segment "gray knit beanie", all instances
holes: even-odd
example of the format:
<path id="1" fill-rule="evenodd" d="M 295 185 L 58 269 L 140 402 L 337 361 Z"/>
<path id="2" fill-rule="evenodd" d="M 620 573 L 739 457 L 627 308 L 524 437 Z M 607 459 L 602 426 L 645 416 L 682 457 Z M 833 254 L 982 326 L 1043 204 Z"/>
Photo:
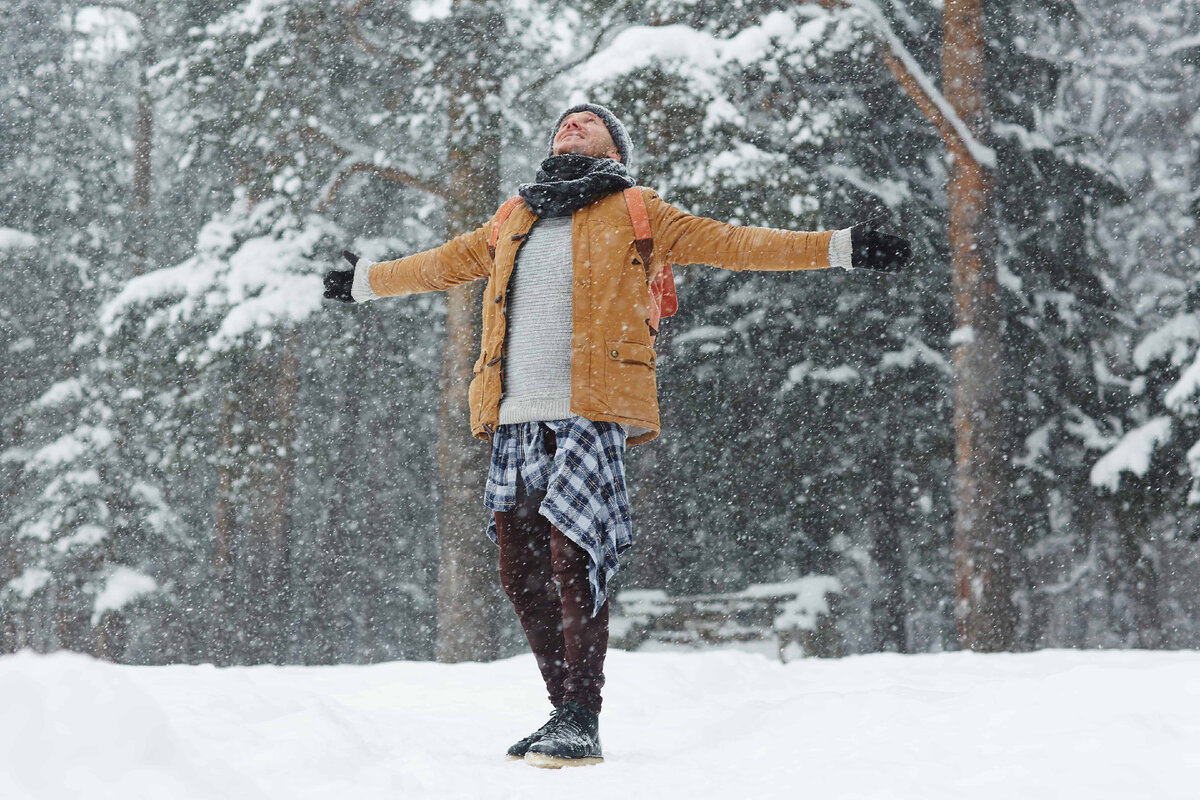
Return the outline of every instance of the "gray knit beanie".
<path id="1" fill-rule="evenodd" d="M 553 127 L 550 137 L 550 146 L 552 155 L 554 139 L 564 119 L 571 114 L 586 111 L 596 114 L 605 124 L 617 148 L 621 161 L 627 169 L 631 167 L 633 148 L 632 141 L 625 127 L 617 117 L 608 109 L 600 105 L 589 103 L 582 103 L 571 107 L 562 113 Z"/>

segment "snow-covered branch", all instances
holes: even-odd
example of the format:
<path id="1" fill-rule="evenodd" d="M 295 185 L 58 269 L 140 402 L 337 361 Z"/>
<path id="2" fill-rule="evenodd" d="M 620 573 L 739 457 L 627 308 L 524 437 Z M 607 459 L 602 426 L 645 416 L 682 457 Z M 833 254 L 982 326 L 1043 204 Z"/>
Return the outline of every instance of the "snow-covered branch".
<path id="1" fill-rule="evenodd" d="M 965 153 L 983 168 L 994 169 L 996 165 L 995 151 L 977 139 L 941 92 L 892 29 L 879 7 L 871 0 L 818 0 L 825 7 L 857 10 L 867 18 L 875 34 L 885 63 L 925 117 L 933 124 L 951 150 Z"/>
<path id="2" fill-rule="evenodd" d="M 365 52 L 374 57 L 408 70 L 417 70 L 421 65 L 412 60 L 400 58 L 387 53 L 383 47 L 371 41 L 362 30 L 359 18 L 363 12 L 373 0 L 357 0 L 345 10 L 349 23 L 348 29 L 351 39 Z"/>
<path id="3" fill-rule="evenodd" d="M 1165 54 L 1169 56 L 1174 56 L 1189 50 L 1200 49 L 1200 34 L 1190 35 L 1179 39 L 1166 46 L 1164 49 Z"/>
<path id="4" fill-rule="evenodd" d="M 345 233 L 320 215 L 298 220 L 283 201 L 275 198 L 251 207 L 243 189 L 227 213 L 215 215 L 199 233 L 196 254 L 181 263 L 156 270 L 128 281 L 120 292 L 100 309 L 99 326 L 108 344 L 128 325 L 136 325 L 143 337 L 162 329 L 178 332 L 194 324 L 182 349 L 171 350 L 180 362 L 193 357 L 202 365 L 246 341 L 260 347 L 271 340 L 273 329 L 296 325 L 322 309 L 320 277 L 327 253 L 336 252 L 334 244 L 345 239 Z"/>
<path id="5" fill-rule="evenodd" d="M 1169 442 L 1172 437 L 1172 419 L 1166 416 L 1159 416 L 1123 436 L 1116 446 L 1098 461 L 1091 470 L 1090 481 L 1092 485 L 1116 493 L 1120 487 L 1122 473 L 1128 472 L 1139 478 L 1145 476 L 1149 469 L 1154 453 L 1158 447 Z"/>
<path id="6" fill-rule="evenodd" d="M 776 41 L 792 49 L 803 51 L 816 46 L 832 17 L 821 12 L 807 13 L 802 11 L 774 12 L 765 15 L 758 22 L 726 38 L 682 24 L 633 26 L 623 30 L 602 50 L 578 67 L 577 74 L 589 85 L 595 86 L 620 79 L 630 73 L 657 63 L 669 63 L 697 92 L 711 96 L 707 110 L 708 124 L 722 121 L 743 122 L 740 114 L 731 103 L 719 79 L 719 71 L 727 66 L 753 63 Z M 797 17 L 811 17 L 799 25 Z"/>
<path id="7" fill-rule="evenodd" d="M 350 157 L 342 162 L 321 191 L 322 199 L 317 207 L 318 212 L 322 212 L 335 201 L 342 186 L 348 178 L 356 174 L 370 174 L 390 182 L 401 184 L 422 190 L 443 199 L 447 198 L 447 190 L 445 186 L 437 184 L 394 167 L 386 166 Z"/>
<path id="8" fill-rule="evenodd" d="M 344 182 L 354 174 L 370 173 L 390 182 L 398 183 L 422 190 L 445 199 L 447 192 L 446 187 L 393 165 L 384 163 L 382 154 L 360 143 L 348 141 L 346 137 L 316 117 L 309 119 L 308 124 L 300 129 L 302 136 L 319 138 L 329 144 L 340 158 L 340 162 L 319 192 L 318 212 L 324 211 L 336 198 Z"/>
<path id="9" fill-rule="evenodd" d="M 530 95 L 539 91 L 553 80 L 570 72 L 593 58 L 599 51 L 602 43 L 621 18 L 622 13 L 629 4 L 629 0 L 623 0 L 606 14 L 599 27 L 590 47 L 585 54 L 558 69 L 545 73 L 535 79 L 516 93 L 518 97 Z"/>

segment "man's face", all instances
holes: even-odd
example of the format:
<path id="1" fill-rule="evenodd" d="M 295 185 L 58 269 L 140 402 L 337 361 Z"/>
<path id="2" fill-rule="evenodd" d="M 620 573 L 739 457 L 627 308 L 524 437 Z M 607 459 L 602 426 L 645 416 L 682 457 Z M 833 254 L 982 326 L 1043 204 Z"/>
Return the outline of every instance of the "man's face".
<path id="1" fill-rule="evenodd" d="M 564 118 L 555 136 L 552 151 L 554 155 L 569 153 L 589 156 L 595 158 L 610 158 L 619 160 L 619 152 L 606 126 L 596 114 L 588 111 L 582 111 L 571 114 Z"/>

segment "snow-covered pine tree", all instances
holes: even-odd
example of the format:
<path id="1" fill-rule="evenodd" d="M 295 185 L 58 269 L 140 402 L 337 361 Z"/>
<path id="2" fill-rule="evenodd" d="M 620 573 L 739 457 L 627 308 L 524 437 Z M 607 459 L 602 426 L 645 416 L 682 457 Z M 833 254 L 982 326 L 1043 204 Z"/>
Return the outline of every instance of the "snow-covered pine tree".
<path id="1" fill-rule="evenodd" d="M 304 445 L 299 436 L 301 322 L 322 309 L 319 274 L 326 265 L 323 255 L 336 248 L 346 235 L 320 218 L 300 219 L 291 214 L 284 199 L 264 201 L 252 209 L 243 193 L 226 214 L 216 217 L 200 232 L 196 255 L 176 266 L 154 270 L 132 281 L 101 311 L 102 353 L 121 365 L 132 390 L 121 396 L 135 401 L 121 406 L 122 417 L 146 419 L 147 435 L 176 482 L 176 490 L 189 508 L 189 530 L 205 543 L 206 561 L 192 577 L 199 592 L 210 586 L 212 594 L 199 604 L 205 643 L 216 661 L 279 661 L 296 655 L 291 647 L 303 628 L 296 618 L 298 564 L 293 563 L 294 536 L 292 497 L 297 487 L 296 470 Z M 155 415 L 144 417 L 145 396 L 156 398 Z M 230 392 L 230 387 L 248 387 L 259 391 Z"/>
<path id="2" fill-rule="evenodd" d="M 0 521 L 0 552 L 6 589 L 0 601 L 7 619 L 4 646 L 73 647 L 121 658 L 126 640 L 162 620 L 163 614 L 148 614 L 145 625 L 121 633 L 123 622 L 145 613 L 123 606 L 121 586 L 147 586 L 162 575 L 148 566 L 169 555 L 163 543 L 171 530 L 166 511 L 149 476 L 121 488 L 125 442 L 115 435 L 106 410 L 82 378 L 95 354 L 87 334 L 97 306 L 122 276 L 118 266 L 126 247 L 124 229 L 128 214 L 129 69 L 125 56 L 135 28 L 124 10 L 62 3 L 16 3 L 0 37 L 4 113 L 0 113 L 0 157 L 7 166 L 0 176 L 0 191 L 5 195 L 3 269 L 22 288 L 0 297 L 0 375 L 0 450 L 4 450 L 4 514 Z M 164 584 L 139 595 L 161 611 Z M 98 602 L 110 611 L 97 613 Z"/>
<path id="3" fill-rule="evenodd" d="M 120 389 L 100 383 L 107 377 L 98 363 L 83 377 L 58 382 L 26 409 L 27 423 L 21 445 L 0 453 L 2 461 L 22 466 L 5 484 L 6 506 L 3 533 L 7 580 L 0 592 L 0 605 L 5 621 L 5 650 L 29 647 L 41 652 L 70 649 L 118 660 L 165 662 L 187 658 L 179 633 L 188 626 L 180 591 L 191 551 L 176 511 L 166 502 L 154 452 L 145 452 L 146 434 L 133 420 L 118 418 L 104 400 Z M 62 419 L 72 420 L 70 430 L 62 431 Z"/>
<path id="4" fill-rule="evenodd" d="M 1196 101 L 1188 65 L 1178 54 L 1182 31 L 1195 28 L 1195 10 L 1172 2 L 1150 11 L 1120 1 L 1093 6 L 1064 5 L 1005 12 L 1016 35 L 1010 84 L 1040 87 L 1033 108 L 1019 109 L 999 131 L 1001 149 L 1023 157 L 1010 159 L 1007 204 L 1014 222 L 1007 235 L 1012 296 L 1019 301 L 1011 328 L 1023 351 L 1021 430 L 1027 442 L 1017 449 L 1023 502 L 1020 507 L 1025 554 L 1023 646 L 1034 647 L 1050 641 L 1109 646 L 1160 646 L 1182 629 L 1178 621 L 1165 622 L 1162 570 L 1180 570 L 1187 561 L 1178 545 L 1172 545 L 1185 492 L 1169 464 L 1183 465 L 1183 452 L 1159 465 L 1154 475 L 1119 477 L 1096 464 L 1126 434 L 1152 447 L 1156 427 L 1144 428 L 1163 409 L 1154 402 L 1166 387 L 1147 392 L 1144 357 L 1131 366 L 1131 354 L 1184 296 L 1179 279 L 1187 274 L 1189 238 L 1195 247 L 1195 226 L 1181 214 L 1186 171 L 1193 163 L 1185 130 Z M 1173 567 L 1163 563 L 1174 548 Z M 1018 211 L 1029 222 L 1017 225 Z"/>
<path id="5" fill-rule="evenodd" d="M 663 442 L 632 459 L 641 541 L 631 580 L 676 591 L 720 590 L 812 572 L 838 573 L 853 593 L 843 612 L 855 648 L 908 647 L 904 627 L 893 620 L 907 616 L 906 566 L 891 557 L 901 551 L 886 542 L 908 527 L 927 529 L 930 515 L 944 527 L 949 444 L 945 357 L 937 349 L 950 330 L 928 296 L 939 291 L 944 279 L 926 267 L 896 282 L 865 274 L 731 275 L 717 270 L 680 268 L 681 313 L 670 320 L 659 343 L 665 357 L 659 375 L 665 426 Z M 860 20 L 810 7 L 657 5 L 650 25 L 619 36 L 598 66 L 579 76 L 594 94 L 632 112 L 634 135 L 647 149 L 637 177 L 687 210 L 740 223 L 808 229 L 868 222 L 904 230 L 924 253 L 936 252 L 940 226 L 923 209 L 936 208 L 941 187 L 921 173 L 936 136 L 897 99 L 891 77 L 880 75 Z M 898 409 L 929 412 L 912 430 L 889 424 Z M 946 569 L 928 592 L 935 616 L 942 616 Z M 880 555 L 877 563 L 855 556 L 869 548 Z"/>

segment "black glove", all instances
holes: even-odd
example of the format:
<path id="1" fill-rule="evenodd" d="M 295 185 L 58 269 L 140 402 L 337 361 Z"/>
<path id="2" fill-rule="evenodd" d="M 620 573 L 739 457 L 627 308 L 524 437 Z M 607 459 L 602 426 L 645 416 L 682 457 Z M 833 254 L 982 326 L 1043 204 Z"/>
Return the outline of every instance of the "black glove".
<path id="1" fill-rule="evenodd" d="M 851 231 L 852 267 L 856 269 L 865 269 L 883 272 L 897 272 L 906 267 L 911 258 L 911 246 L 908 240 L 869 228 L 853 227 Z"/>
<path id="2" fill-rule="evenodd" d="M 354 268 L 359 260 L 357 255 L 349 251 L 343 251 L 343 256 L 350 264 L 352 268 L 348 270 L 334 270 L 327 273 L 324 278 L 324 298 L 332 299 L 347 303 L 355 303 L 352 293 L 355 272 Z"/>

